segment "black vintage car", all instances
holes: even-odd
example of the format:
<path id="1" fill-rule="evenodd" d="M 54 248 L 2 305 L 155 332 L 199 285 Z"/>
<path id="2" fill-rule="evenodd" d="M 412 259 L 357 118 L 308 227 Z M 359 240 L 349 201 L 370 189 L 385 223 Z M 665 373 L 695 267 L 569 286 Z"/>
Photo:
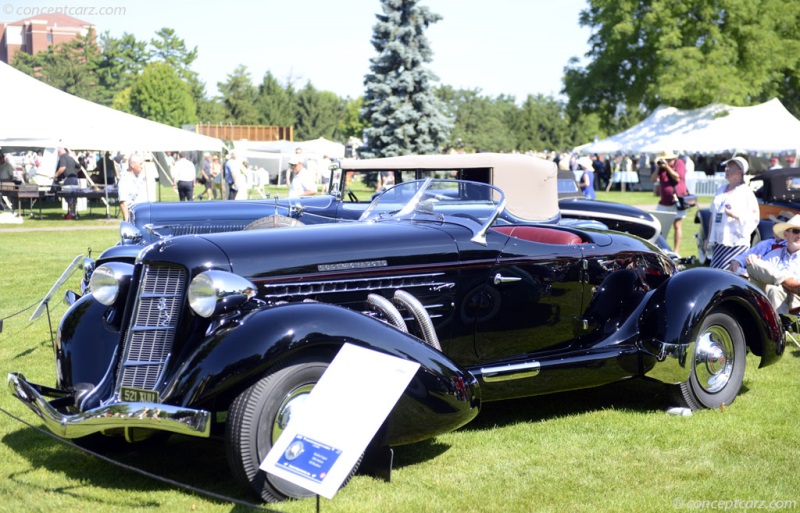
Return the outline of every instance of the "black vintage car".
<path id="1" fill-rule="evenodd" d="M 388 186 L 411 180 L 430 178 L 441 179 L 462 179 L 495 185 L 506 192 L 508 205 L 503 221 L 515 223 L 532 221 L 569 226 L 604 228 L 633 234 L 658 245 L 668 252 L 670 248 L 660 235 L 661 225 L 652 215 L 633 206 L 585 199 L 578 189 L 571 171 L 557 174 L 557 192 L 547 198 L 542 192 L 542 178 L 557 169 L 554 163 L 526 155 L 483 153 L 460 155 L 414 155 L 363 160 L 345 159 L 338 162 L 333 168 L 324 194 L 297 198 L 276 198 L 242 201 L 148 202 L 132 207 L 131 221 L 120 224 L 120 243 L 104 252 L 97 260 L 97 264 L 109 261 L 133 261 L 143 246 L 177 235 L 198 234 L 357 221 L 373 198 Z M 87 284 L 95 263 L 88 259 L 85 264 Z M 541 216 L 536 206 L 545 204 L 550 216 Z M 559 208 L 553 208 L 557 197 Z"/>
<path id="2" fill-rule="evenodd" d="M 759 203 L 759 215 L 760 219 L 757 229 L 752 235 L 751 246 L 763 240 L 773 237 L 772 228 L 774 224 L 774 218 L 781 217 L 787 219 L 793 215 L 800 213 L 800 168 L 780 168 L 763 172 L 750 178 L 749 185 L 754 191 Z M 710 227 L 710 209 L 698 209 L 695 218 L 695 223 L 699 225 L 695 235 L 698 251 L 698 261 L 704 265 L 710 262 L 710 258 L 706 253 L 704 248 Z"/>
<path id="3" fill-rule="evenodd" d="M 429 180 L 405 182 L 381 194 L 356 222 L 328 224 L 288 230 L 257 230 L 166 238 L 143 249 L 134 264 L 114 261 L 99 266 L 92 275 L 91 290 L 68 309 L 57 331 L 55 388 L 33 384 L 20 373 L 9 374 L 9 389 L 57 435 L 90 444 L 107 435 L 135 442 L 160 433 L 222 438 L 233 474 L 267 502 L 311 493 L 259 469 L 259 465 L 297 407 L 344 344 L 349 343 L 419 363 L 420 368 L 372 442 L 370 451 L 420 441 L 457 428 L 475 418 L 482 402 L 586 388 L 632 378 L 654 379 L 675 389 L 677 402 L 692 408 L 714 408 L 732 403 L 741 388 L 748 349 L 760 357 L 761 366 L 777 362 L 785 347 L 779 318 L 764 295 L 745 280 L 724 271 L 699 268 L 676 273 L 675 263 L 646 240 L 617 232 L 504 222 L 506 198 L 499 189 L 479 182 Z M 525 213 L 545 221 L 557 215 L 557 207 L 546 199 Z M 541 195 L 555 198 L 555 169 L 541 177 Z"/>

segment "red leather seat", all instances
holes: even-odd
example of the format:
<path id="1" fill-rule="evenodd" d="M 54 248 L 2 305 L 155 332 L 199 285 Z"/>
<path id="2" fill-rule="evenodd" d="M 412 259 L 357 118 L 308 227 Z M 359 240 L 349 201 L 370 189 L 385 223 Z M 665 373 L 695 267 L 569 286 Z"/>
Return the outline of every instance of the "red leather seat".
<path id="1" fill-rule="evenodd" d="M 564 245 L 569 244 L 579 244 L 583 243 L 581 237 L 573 233 L 552 228 L 533 226 L 501 226 L 493 228 L 497 231 L 513 237 L 533 242 Z"/>

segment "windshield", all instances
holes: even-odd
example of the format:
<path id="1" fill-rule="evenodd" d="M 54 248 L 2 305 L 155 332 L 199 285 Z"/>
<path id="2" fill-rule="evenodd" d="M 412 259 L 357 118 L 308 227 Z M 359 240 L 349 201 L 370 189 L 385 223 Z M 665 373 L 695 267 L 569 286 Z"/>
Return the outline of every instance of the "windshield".
<path id="1" fill-rule="evenodd" d="M 505 197 L 502 191 L 496 187 L 483 183 L 458 180 L 444 180 L 426 179 L 400 183 L 377 196 L 361 216 L 360 221 L 398 220 L 403 219 L 426 220 L 443 222 L 446 217 L 455 222 L 469 223 L 476 235 L 484 234 L 505 208 Z"/>

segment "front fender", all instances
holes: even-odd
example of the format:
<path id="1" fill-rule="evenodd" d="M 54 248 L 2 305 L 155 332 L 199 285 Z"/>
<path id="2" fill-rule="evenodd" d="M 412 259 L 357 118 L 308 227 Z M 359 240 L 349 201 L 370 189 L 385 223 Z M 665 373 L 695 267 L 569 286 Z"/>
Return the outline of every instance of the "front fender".
<path id="1" fill-rule="evenodd" d="M 782 326 L 778 315 L 765 296 L 759 289 L 740 277 L 725 271 L 703 268 L 694 268 L 676 274 L 658 288 L 649 299 L 641 319 L 640 330 L 643 355 L 644 375 L 667 383 L 677 383 L 685 381 L 690 375 L 694 341 L 703 320 L 713 309 L 724 308 L 729 310 L 743 329 L 747 345 L 754 354 L 761 356 L 760 367 L 775 363 L 784 352 L 785 344 Z"/>
<path id="2" fill-rule="evenodd" d="M 272 366 L 290 355 L 314 353 L 330 360 L 344 343 L 350 343 L 397 357 L 418 362 L 421 366 L 387 421 L 383 445 L 397 445 L 425 439 L 456 429 L 473 419 L 479 411 L 480 399 L 477 381 L 471 374 L 425 343 L 385 323 L 355 311 L 325 303 L 294 303 L 269 307 L 243 315 L 206 336 L 169 379 L 163 393 L 164 401 L 189 407 L 225 411 L 236 396 L 269 373 Z"/>

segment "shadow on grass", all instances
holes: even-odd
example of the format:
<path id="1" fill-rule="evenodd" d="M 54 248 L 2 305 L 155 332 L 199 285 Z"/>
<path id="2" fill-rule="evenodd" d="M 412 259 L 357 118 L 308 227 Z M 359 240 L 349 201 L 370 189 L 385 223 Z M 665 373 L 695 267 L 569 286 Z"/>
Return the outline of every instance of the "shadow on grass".
<path id="1" fill-rule="evenodd" d="M 66 475 L 70 479 L 84 484 L 55 488 L 34 479 L 27 479 L 28 472 L 9 473 L 9 480 L 29 490 L 35 495 L 37 486 L 44 492 L 58 492 L 84 501 L 117 507 L 122 510 L 164 506 L 160 502 L 138 496 L 128 496 L 123 493 L 108 493 L 109 491 L 128 492 L 145 492 L 179 490 L 190 495 L 202 495 L 189 489 L 142 474 L 93 456 L 77 447 L 32 428 L 26 428 L 11 433 L 3 437 L 4 444 L 28 460 L 31 466 Z M 127 444 L 122 448 L 102 454 L 112 460 L 168 480 L 239 501 L 258 504 L 258 500 L 233 479 L 225 458 L 224 446 L 220 441 L 197 439 L 174 435 L 161 444 Z M 252 511 L 255 509 L 235 503 L 230 512 Z M 222 503 L 227 501 L 203 495 L 204 499 Z M 102 488 L 103 492 L 92 492 L 89 487 Z"/>

